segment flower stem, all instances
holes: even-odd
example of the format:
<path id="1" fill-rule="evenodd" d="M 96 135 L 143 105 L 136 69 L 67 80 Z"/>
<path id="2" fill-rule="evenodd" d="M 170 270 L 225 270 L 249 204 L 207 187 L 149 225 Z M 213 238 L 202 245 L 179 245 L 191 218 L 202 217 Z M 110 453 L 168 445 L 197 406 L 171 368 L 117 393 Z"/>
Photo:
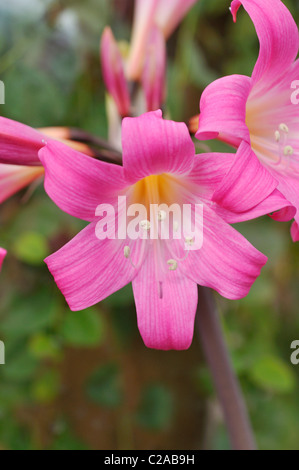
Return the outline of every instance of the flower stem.
<path id="1" fill-rule="evenodd" d="M 222 406 L 232 447 L 235 450 L 256 450 L 256 445 L 245 403 L 238 380 L 234 372 L 227 347 L 224 339 L 219 316 L 215 302 L 211 290 L 206 288 L 199 287 L 199 298 L 197 318 L 197 324 L 202 346 L 209 366 L 211 371 L 218 396 Z"/>

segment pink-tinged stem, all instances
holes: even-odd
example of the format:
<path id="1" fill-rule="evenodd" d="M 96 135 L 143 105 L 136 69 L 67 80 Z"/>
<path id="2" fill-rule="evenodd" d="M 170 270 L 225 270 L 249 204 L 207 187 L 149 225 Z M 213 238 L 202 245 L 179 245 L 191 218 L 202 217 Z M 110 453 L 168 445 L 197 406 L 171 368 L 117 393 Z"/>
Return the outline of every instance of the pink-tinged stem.
<path id="1" fill-rule="evenodd" d="M 225 343 L 219 317 L 214 299 L 211 291 L 207 288 L 199 287 L 199 298 L 197 318 L 197 326 L 205 356 L 211 371 L 218 396 L 222 406 L 233 450 L 256 450 L 256 444 L 245 403 L 238 380 L 234 372 L 227 347 Z"/>

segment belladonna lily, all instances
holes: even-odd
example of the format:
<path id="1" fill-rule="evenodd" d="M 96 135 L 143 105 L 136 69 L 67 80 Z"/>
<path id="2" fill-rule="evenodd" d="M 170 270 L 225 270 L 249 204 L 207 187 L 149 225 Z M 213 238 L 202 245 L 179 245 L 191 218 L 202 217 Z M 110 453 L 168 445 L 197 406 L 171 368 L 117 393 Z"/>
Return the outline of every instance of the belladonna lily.
<path id="1" fill-rule="evenodd" d="M 44 170 L 38 157 L 38 151 L 49 141 L 55 138 L 75 147 L 80 149 L 85 152 L 88 152 L 88 148 L 83 144 L 67 140 L 64 128 L 49 128 L 39 131 L 23 124 L 0 116 L 0 203 L 30 184 L 37 180 L 42 178 L 44 174 Z M 88 153 L 92 156 L 92 151 Z"/>
<path id="2" fill-rule="evenodd" d="M 0 270 L 1 270 L 3 262 L 4 259 L 7 253 L 6 250 L 5 250 L 2 248 L 0 248 Z"/>
<path id="3" fill-rule="evenodd" d="M 204 92 L 201 99 L 199 127 L 196 137 L 201 140 L 218 138 L 236 147 L 242 142 L 254 151 L 262 164 L 279 183 L 278 188 L 297 210 L 292 231 L 293 240 L 298 240 L 299 204 L 299 116 L 298 107 L 292 98 L 294 92 L 294 82 L 299 78 L 299 62 L 296 58 L 298 53 L 299 41 L 298 29 L 290 13 L 280 0 L 234 0 L 230 6 L 235 21 L 239 7 L 243 5 L 254 23 L 260 43 L 259 56 L 251 77 L 236 75 L 223 78 L 211 84 Z"/>
<path id="4" fill-rule="evenodd" d="M 210 287 L 229 299 L 236 299 L 246 296 L 266 261 L 266 257 L 257 250 L 229 224 L 251 219 L 288 206 L 288 201 L 276 190 L 277 182 L 262 166 L 246 144 L 242 145 L 237 154 L 208 154 L 196 156 L 193 143 L 185 124 L 163 120 L 161 110 L 135 118 L 124 118 L 122 127 L 123 166 L 113 165 L 92 159 L 59 143 L 50 142 L 40 150 L 39 155 L 45 169 L 45 188 L 47 193 L 62 210 L 89 223 L 85 229 L 66 245 L 45 260 L 58 285 L 72 310 L 80 310 L 94 305 L 132 281 L 137 311 L 139 330 L 147 347 L 165 349 L 187 349 L 192 340 L 197 300 L 197 284 Z M 195 229 L 203 230 L 203 244 L 200 250 L 185 250 L 186 246 L 192 246 L 192 239 L 187 237 L 181 240 L 161 239 L 159 226 L 164 218 L 164 212 L 159 210 L 156 221 L 158 237 L 154 240 L 147 237 L 150 226 L 149 215 L 139 223 L 138 239 L 111 237 L 112 229 L 107 229 L 110 238 L 99 240 L 95 232 L 103 214 L 97 207 L 104 205 L 107 220 L 113 228 L 116 215 L 124 216 L 118 202 L 118 196 L 126 196 L 128 205 L 139 203 L 148 209 L 152 205 L 165 203 L 168 207 L 175 203 L 181 207 L 188 204 L 193 208 L 198 204 L 203 204 L 203 223 L 199 222 Z M 115 207 L 115 213 L 108 208 Z"/>

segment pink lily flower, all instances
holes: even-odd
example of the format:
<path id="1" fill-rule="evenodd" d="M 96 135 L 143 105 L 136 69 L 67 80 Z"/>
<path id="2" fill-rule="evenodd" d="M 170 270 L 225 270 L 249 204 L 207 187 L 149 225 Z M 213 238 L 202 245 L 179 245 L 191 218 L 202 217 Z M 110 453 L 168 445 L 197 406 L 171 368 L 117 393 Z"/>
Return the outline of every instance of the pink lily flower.
<path id="1" fill-rule="evenodd" d="M 87 227 L 65 246 L 45 260 L 50 271 L 72 310 L 80 310 L 96 304 L 131 282 L 136 304 L 139 329 L 145 344 L 152 348 L 181 350 L 189 347 L 192 340 L 197 302 L 197 284 L 211 287 L 230 300 L 245 297 L 268 259 L 228 224 L 251 219 L 290 205 L 276 189 L 277 182 L 261 165 L 249 148 L 241 146 L 237 154 L 210 154 L 196 156 L 194 146 L 185 124 L 163 120 L 161 110 L 136 118 L 124 118 L 122 128 L 123 166 L 114 165 L 92 159 L 59 143 L 51 142 L 40 150 L 39 155 L 45 169 L 45 191 L 64 212 L 89 222 Z M 153 204 L 178 204 L 181 208 L 185 204 L 193 206 L 198 203 L 203 204 L 203 226 L 197 226 L 198 231 L 203 229 L 203 247 L 199 250 L 185 251 L 185 244 L 191 240 L 164 240 L 160 236 L 153 240 L 144 235 L 134 240 L 129 237 L 99 240 L 95 234 L 100 218 L 97 208 L 100 204 L 115 206 L 115 213 L 107 212 L 107 217 L 113 227 L 117 215 L 124 216 L 118 205 L 118 196 L 125 196 L 130 204 L 139 203 L 148 208 Z M 148 219 L 140 223 L 141 231 L 148 232 L 150 223 Z M 255 186 L 250 185 L 254 178 Z"/>
<path id="2" fill-rule="evenodd" d="M 7 251 L 5 249 L 1 248 L 0 249 L 0 270 L 1 270 L 3 262 L 4 259 L 7 253 Z"/>
<path id="3" fill-rule="evenodd" d="M 219 79 L 207 87 L 201 98 L 199 126 L 196 136 L 199 140 L 217 138 L 237 147 L 243 142 L 251 148 L 262 164 L 279 183 L 278 188 L 297 210 L 295 218 L 296 221 L 292 228 L 292 236 L 294 240 L 299 240 L 298 224 L 299 220 L 299 116 L 298 109 L 292 101 L 293 83 L 299 76 L 299 62 L 297 58 L 299 43 L 298 29 L 289 11 L 280 0 L 234 0 L 231 4 L 231 10 L 235 22 L 238 9 L 242 4 L 253 21 L 260 43 L 260 52 L 251 77 L 235 75 Z"/>
<path id="4" fill-rule="evenodd" d="M 141 76 L 144 62 L 146 47 L 150 33 L 155 26 L 158 26 L 166 39 L 171 35 L 180 22 L 197 0 L 135 0 L 135 10 L 132 37 L 130 53 L 127 70 L 127 75 L 130 80 L 138 80 Z"/>

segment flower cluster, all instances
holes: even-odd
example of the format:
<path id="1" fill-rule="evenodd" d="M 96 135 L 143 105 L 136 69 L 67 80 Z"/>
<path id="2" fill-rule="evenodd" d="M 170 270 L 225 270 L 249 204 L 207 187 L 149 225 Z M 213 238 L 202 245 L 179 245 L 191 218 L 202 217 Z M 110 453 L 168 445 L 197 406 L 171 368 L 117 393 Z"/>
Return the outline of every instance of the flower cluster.
<path id="1" fill-rule="evenodd" d="M 291 84 L 299 75 L 299 63 L 296 59 L 299 46 L 298 29 L 290 13 L 280 0 L 232 0 L 231 9 L 234 20 L 242 4 L 253 21 L 260 43 L 260 53 L 251 77 L 236 75 L 220 79 L 208 86 L 201 97 L 199 123 L 196 127 L 196 138 L 202 141 L 217 138 L 233 146 L 231 153 L 208 153 L 196 155 L 194 143 L 185 124 L 163 119 L 161 108 L 165 101 L 166 40 L 196 0 L 136 0 L 131 46 L 125 51 L 118 45 L 109 27 L 105 29 L 101 42 L 101 55 L 104 80 L 119 123 L 110 126 L 110 142 L 122 150 L 122 162 L 106 163 L 80 151 L 70 142 L 64 143 L 58 135 L 32 129 L 22 124 L 0 118 L 0 202 L 45 173 L 44 185 L 46 192 L 61 210 L 88 223 L 87 227 L 65 246 L 44 260 L 72 310 L 80 310 L 95 304 L 132 282 L 139 329 L 146 346 L 167 350 L 188 348 L 192 341 L 197 301 L 197 285 L 209 287 L 228 299 L 238 299 L 247 295 L 268 259 L 230 225 L 267 215 L 278 221 L 289 221 L 296 218 L 291 230 L 294 241 L 299 239 L 299 114 L 290 97 Z M 104 223 L 115 229 L 116 219 L 124 221 L 117 228 L 119 234 L 129 223 L 125 209 L 118 205 L 120 196 L 131 204 L 139 204 L 147 209 L 147 217 L 139 220 L 137 237 L 112 237 L 107 227 L 107 238 L 97 236 L 97 226 Z M 165 208 L 175 205 L 183 210 L 188 205 L 194 229 L 203 234 L 200 249 L 193 249 L 194 236 L 174 236 L 182 230 L 174 219 L 170 222 L 174 237 L 162 237 L 162 225 L 166 218 Z M 153 223 L 149 216 L 152 207 L 157 208 L 157 217 Z M 197 218 L 195 212 L 196 204 L 202 207 L 202 218 Z M 0 248 L 0 267 L 6 252 Z M 148 237 L 154 224 L 156 237 Z M 139 91 L 142 96 L 141 103 L 135 98 Z"/>

